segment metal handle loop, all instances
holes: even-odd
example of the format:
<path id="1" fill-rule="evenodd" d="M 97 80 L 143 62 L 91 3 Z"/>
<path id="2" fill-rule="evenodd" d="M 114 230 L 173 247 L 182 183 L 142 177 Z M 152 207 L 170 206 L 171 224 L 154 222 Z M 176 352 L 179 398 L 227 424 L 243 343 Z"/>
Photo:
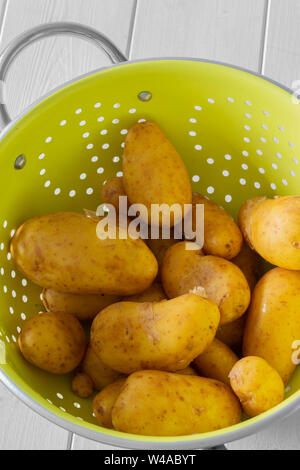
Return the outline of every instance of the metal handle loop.
<path id="1" fill-rule="evenodd" d="M 12 41 L 2 53 L 0 57 L 0 130 L 12 121 L 11 120 L 4 99 L 4 86 L 8 71 L 11 65 L 18 55 L 26 48 L 32 44 L 42 39 L 58 35 L 71 35 L 78 36 L 91 41 L 102 50 L 103 50 L 114 64 L 117 64 L 128 60 L 113 43 L 105 36 L 96 30 L 90 27 L 76 23 L 61 22 L 59 23 L 50 23 L 41 25 L 30 30 L 24 33 Z"/>

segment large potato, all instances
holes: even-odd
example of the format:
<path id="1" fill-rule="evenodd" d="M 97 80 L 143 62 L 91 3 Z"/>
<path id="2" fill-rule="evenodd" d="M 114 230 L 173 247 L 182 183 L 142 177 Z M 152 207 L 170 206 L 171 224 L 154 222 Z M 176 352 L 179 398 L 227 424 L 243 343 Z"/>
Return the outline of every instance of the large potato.
<path id="1" fill-rule="evenodd" d="M 151 211 L 151 204 L 165 204 L 171 207 L 174 203 L 179 205 L 171 218 L 171 224 L 173 225 L 178 223 L 182 220 L 184 204 L 192 204 L 192 191 L 188 173 L 182 159 L 159 126 L 152 122 L 143 122 L 137 124 L 131 128 L 127 136 L 123 160 L 124 186 L 131 204 L 144 204 L 148 210 L 149 220 L 140 216 L 146 224 L 150 221 Z M 159 222 L 162 223 L 161 217 Z"/>
<path id="2" fill-rule="evenodd" d="M 283 268 L 293 270 L 300 270 L 300 196 L 286 196 L 273 199 L 266 199 L 257 204 L 250 217 L 249 224 L 250 241 L 255 250 L 266 260 L 273 265 Z"/>
<path id="3" fill-rule="evenodd" d="M 231 260 L 234 264 L 238 266 L 244 274 L 246 278 L 251 291 L 252 292 L 257 282 L 259 277 L 260 265 L 260 259 L 256 252 L 251 249 L 245 242 L 239 254 L 235 258 Z"/>
<path id="4" fill-rule="evenodd" d="M 120 300 L 120 296 L 115 296 L 103 294 L 91 295 L 81 295 L 58 292 L 52 289 L 43 289 L 43 303 L 47 311 L 57 311 L 71 314 L 77 317 L 81 321 L 86 321 L 91 320 L 104 308 Z"/>
<path id="5" fill-rule="evenodd" d="M 80 323 L 74 316 L 63 313 L 51 313 L 37 315 L 26 321 L 23 327 L 20 335 L 18 341 L 21 352 L 27 361 L 41 369 L 51 373 L 61 375 L 69 373 L 79 365 L 84 355 L 86 347 L 86 338 L 85 333 Z"/>
<path id="6" fill-rule="evenodd" d="M 231 386 L 235 393 L 239 398 L 246 414 L 250 417 L 254 417 L 272 408 L 283 401 L 285 391 L 283 382 L 277 371 L 273 368 L 262 358 L 253 356 L 251 357 L 245 357 L 236 363 L 230 373 L 230 380 Z"/>
<path id="7" fill-rule="evenodd" d="M 102 201 L 103 203 L 112 205 L 117 209 L 115 210 L 119 211 L 119 198 L 126 195 L 123 183 L 123 178 L 115 177 L 108 179 L 103 186 L 101 195 L 102 197 Z"/>
<path id="8" fill-rule="evenodd" d="M 159 302 L 167 299 L 166 295 L 160 283 L 156 282 L 145 291 L 143 293 L 132 296 L 125 297 L 124 296 L 123 301 L 134 302 L 139 302 L 143 303 L 148 302 L 154 303 L 155 302 Z"/>
<path id="9" fill-rule="evenodd" d="M 141 371 L 129 376 L 112 410 L 112 422 L 116 430 L 129 433 L 154 436 L 172 436 L 189 435 L 207 432 L 227 427 L 239 423 L 241 419 L 241 408 L 238 400 L 228 386 L 215 380 L 194 376 L 186 376 L 158 371 Z"/>
<path id="10" fill-rule="evenodd" d="M 246 313 L 243 316 L 232 322 L 224 325 L 219 326 L 216 334 L 216 338 L 223 342 L 230 348 L 237 353 L 240 354 L 242 347 L 244 331 L 246 320 Z"/>
<path id="11" fill-rule="evenodd" d="M 244 337 L 243 350 L 244 356 L 258 356 L 263 358 L 273 367 L 278 371 L 285 384 L 289 381 L 296 367 L 292 360 L 293 348 L 293 343 L 300 339 L 300 272 L 290 271 L 279 268 L 275 268 L 264 275 L 255 288 L 253 293 L 251 305 L 247 317 Z"/>
<path id="12" fill-rule="evenodd" d="M 265 197 L 257 197 L 246 201 L 240 208 L 238 217 L 239 225 L 245 239 L 249 246 L 253 249 L 253 246 L 251 242 L 251 234 L 250 232 L 252 215 L 253 215 L 257 207 L 260 203 L 266 199 Z"/>
<path id="13" fill-rule="evenodd" d="M 135 371 L 145 369 L 154 369 L 174 371 L 183 369 L 189 365 L 194 358 L 201 354 L 213 340 L 220 320 L 220 314 L 216 304 L 209 299 L 205 299 L 193 294 L 188 294 L 175 299 L 158 303 L 140 303 L 122 302 L 106 308 L 95 318 L 91 330 L 91 345 L 103 362 L 113 369 L 125 374 L 129 374 Z"/>
<path id="14" fill-rule="evenodd" d="M 221 315 L 221 324 L 229 323 L 243 315 L 249 305 L 250 299 L 250 290 L 248 284 L 244 275 L 238 267 L 229 261 L 218 257 L 210 256 L 203 256 L 202 251 L 198 249 L 194 250 L 186 250 L 186 242 L 181 242 L 168 249 L 164 259 L 161 272 L 161 276 L 163 287 L 168 297 L 173 298 L 192 291 L 198 287 L 203 287 L 208 297 L 218 305 Z"/>
<path id="15" fill-rule="evenodd" d="M 193 193 L 193 205 L 200 204 L 204 204 L 204 244 L 203 249 L 206 254 L 211 255 L 218 256 L 229 260 L 238 255 L 242 247 L 243 239 L 240 229 L 230 214 L 225 209 L 214 202 L 209 200 L 197 193 Z M 195 228 L 196 221 L 195 216 L 196 212 L 193 209 L 193 227 Z"/>
<path id="16" fill-rule="evenodd" d="M 126 381 L 126 378 L 120 379 L 113 383 L 107 386 L 94 398 L 93 403 L 93 411 L 98 422 L 102 426 L 113 430 L 112 417 L 112 410 L 123 388 Z"/>
<path id="17" fill-rule="evenodd" d="M 235 353 L 226 345 L 217 339 L 215 339 L 206 350 L 194 360 L 193 365 L 201 376 L 202 376 L 218 380 L 227 384 L 230 385 L 229 374 L 234 365 L 239 359 Z"/>
<path id="18" fill-rule="evenodd" d="M 17 231 L 11 242 L 11 251 L 13 259 L 20 270 L 31 280 L 42 287 L 54 289 L 60 292 L 79 294 L 97 294 L 102 293 L 112 295 L 131 295 L 142 292 L 150 286 L 156 277 L 158 269 L 157 262 L 153 254 L 142 240 L 124 239 L 112 239 L 100 240 L 96 233 L 98 220 L 76 213 L 56 213 L 36 217 L 25 222 Z"/>
<path id="19" fill-rule="evenodd" d="M 103 363 L 103 362 L 94 351 L 90 345 L 89 345 L 86 352 L 81 368 L 84 373 L 90 377 L 93 383 L 96 390 L 101 390 L 115 381 L 120 378 L 120 373 L 113 370 L 109 367 Z"/>

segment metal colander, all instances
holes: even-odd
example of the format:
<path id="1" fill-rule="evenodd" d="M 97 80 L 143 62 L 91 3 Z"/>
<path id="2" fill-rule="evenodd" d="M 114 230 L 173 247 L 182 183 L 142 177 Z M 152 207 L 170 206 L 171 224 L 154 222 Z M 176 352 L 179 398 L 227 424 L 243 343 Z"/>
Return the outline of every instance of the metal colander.
<path id="1" fill-rule="evenodd" d="M 162 127 L 185 161 L 192 182 L 193 190 L 212 198 L 235 216 L 243 202 L 251 197 L 300 194 L 298 154 L 300 143 L 300 117 L 299 108 L 288 90 L 275 83 L 246 71 L 220 64 L 192 59 L 160 59 L 127 63 L 121 53 L 105 38 L 94 30 L 73 24 L 58 24 L 35 29 L 14 42 L 3 54 L 0 61 L 0 79 L 4 82 L 7 70 L 14 57 L 27 45 L 44 36 L 66 33 L 78 34 L 94 40 L 105 50 L 114 62 L 126 62 L 93 73 L 77 80 L 52 93 L 26 111 L 21 117 L 10 123 L 5 104 L 0 107 L 1 117 L 6 126 L 1 135 L 0 147 L 1 157 L 0 186 L 1 190 L 0 243 L 0 378 L 16 395 L 35 410 L 55 423 L 83 436 L 113 445 L 135 448 L 183 449 L 215 446 L 258 431 L 274 419 L 290 413 L 300 404 L 300 370 L 296 371 L 286 391 L 286 401 L 270 411 L 231 428 L 205 434 L 172 438 L 154 438 L 124 434 L 98 427 L 92 412 L 91 400 L 80 399 L 71 392 L 71 376 L 58 377 L 45 373 L 33 367 L 22 358 L 16 342 L 25 320 L 43 310 L 41 298 L 41 289 L 22 276 L 15 268 L 9 252 L 10 241 L 15 229 L 28 218 L 49 212 L 95 210 L 101 202 L 100 195 L 102 184 L 112 176 L 122 176 L 122 154 L 127 130 L 138 121 L 144 119 L 154 120 Z"/>

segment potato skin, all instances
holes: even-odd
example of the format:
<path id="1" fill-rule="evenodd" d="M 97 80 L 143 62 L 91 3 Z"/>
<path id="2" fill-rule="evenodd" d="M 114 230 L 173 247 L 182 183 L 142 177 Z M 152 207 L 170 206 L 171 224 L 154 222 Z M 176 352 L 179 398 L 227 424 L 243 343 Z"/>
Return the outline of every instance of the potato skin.
<path id="1" fill-rule="evenodd" d="M 37 315 L 27 320 L 24 324 L 18 340 L 19 346 L 22 354 L 28 362 L 43 370 L 54 374 L 61 375 L 66 374 L 74 370 L 80 363 L 84 355 L 86 347 L 86 338 L 85 333 L 79 321 L 72 315 L 61 313 L 50 312 Z"/>
<path id="2" fill-rule="evenodd" d="M 126 195 L 123 182 L 123 178 L 118 177 L 115 177 L 108 179 L 104 185 L 103 184 L 101 195 L 103 203 L 112 205 L 117 209 L 115 210 L 119 211 L 119 197 L 123 196 L 127 196 Z"/>
<path id="3" fill-rule="evenodd" d="M 104 427 L 111 429 L 113 429 L 112 416 L 112 410 L 123 388 L 127 378 L 123 378 L 107 386 L 94 398 L 93 403 L 93 411 L 99 424 Z"/>
<path id="4" fill-rule="evenodd" d="M 192 367 L 191 365 L 180 371 L 176 371 L 176 374 L 192 376 L 198 376 L 198 374 L 194 367 Z"/>
<path id="5" fill-rule="evenodd" d="M 203 256 L 201 250 L 189 251 L 185 250 L 185 241 L 169 248 L 165 256 L 162 267 L 161 276 L 163 287 L 168 297 L 173 298 L 192 291 L 196 287 L 203 287 L 208 297 L 218 305 L 221 315 L 221 325 L 231 322 L 240 317 L 247 310 L 250 300 L 250 290 L 248 284 L 244 275 L 238 267 L 229 261 L 218 257 L 210 256 Z"/>
<path id="6" fill-rule="evenodd" d="M 155 256 L 157 260 L 159 268 L 159 272 L 160 271 L 166 251 L 169 250 L 167 249 L 180 241 L 172 238 L 170 239 L 150 239 L 146 242 L 148 246 Z"/>
<path id="7" fill-rule="evenodd" d="M 121 300 L 128 302 L 140 302 L 142 303 L 149 302 L 153 303 L 162 301 L 167 299 L 167 297 L 163 289 L 161 284 L 159 282 L 155 282 L 154 284 L 145 291 L 143 293 L 132 296 L 125 297 Z"/>
<path id="8" fill-rule="evenodd" d="M 243 315 L 243 316 L 232 322 L 224 325 L 219 326 L 216 334 L 216 338 L 223 342 L 231 349 L 236 353 L 240 355 L 242 348 L 244 331 L 246 320 L 247 313 Z"/>
<path id="9" fill-rule="evenodd" d="M 238 219 L 239 226 L 246 241 L 249 246 L 254 249 L 253 245 L 251 241 L 251 233 L 252 215 L 254 214 L 255 210 L 260 203 L 267 199 L 264 197 L 257 197 L 246 201 L 241 207 L 239 212 Z"/>
<path id="10" fill-rule="evenodd" d="M 43 303 L 47 311 L 57 311 L 72 314 L 81 321 L 87 321 L 91 320 L 104 308 L 120 300 L 120 296 L 115 296 L 102 294 L 92 295 L 82 295 L 63 293 L 58 292 L 52 289 L 43 289 Z"/>
<path id="11" fill-rule="evenodd" d="M 193 376 L 186 376 L 158 371 L 142 371 L 134 373 L 128 378 L 113 408 L 112 415 L 112 421 L 115 429 L 119 431 L 142 435 L 161 436 L 171 436 L 188 435 L 212 431 L 236 424 L 241 421 L 241 408 L 238 400 L 228 386 L 220 382 L 205 378 Z"/>
<path id="12" fill-rule="evenodd" d="M 94 386 L 92 381 L 90 377 L 87 375 L 83 373 L 77 373 L 72 382 L 72 392 L 81 398 L 88 398 L 93 394 Z"/>
<path id="13" fill-rule="evenodd" d="M 245 413 L 250 417 L 254 417 L 272 408 L 283 401 L 285 392 L 283 381 L 277 371 L 273 368 L 263 359 L 259 357 L 250 356 L 242 359 L 236 363 L 230 373 L 230 381 L 232 388 L 241 401 Z"/>
<path id="14" fill-rule="evenodd" d="M 255 287 L 249 311 L 248 311 L 243 344 L 243 352 L 244 356 L 258 356 L 263 358 L 273 367 L 278 371 L 285 384 L 287 384 L 297 366 L 292 362 L 293 351 L 292 346 L 293 342 L 300 339 L 300 272 L 286 270 L 281 268 L 275 268 L 265 274 Z"/>
<path id="15" fill-rule="evenodd" d="M 181 210 L 175 212 L 170 223 L 173 225 L 178 223 L 182 220 L 184 204 L 192 204 L 192 191 L 188 173 L 183 161 L 160 127 L 153 122 L 147 122 L 137 123 L 130 130 L 127 136 L 123 160 L 124 187 L 131 204 L 139 203 L 144 205 L 148 208 L 149 220 L 151 213 L 151 204 L 166 204 L 170 206 L 177 204 L 181 205 Z M 147 220 L 142 220 L 146 223 L 150 222 Z"/>
<path id="16" fill-rule="evenodd" d="M 105 309 L 95 318 L 91 330 L 91 345 L 102 361 L 113 369 L 125 374 L 129 374 L 138 370 L 147 369 L 154 369 L 172 371 L 181 370 L 188 366 L 213 340 L 220 320 L 220 314 L 216 305 L 208 299 L 204 299 L 194 294 L 188 294 L 175 299 L 158 303 L 138 303 L 122 302 L 111 306 Z"/>
<path id="17" fill-rule="evenodd" d="M 203 250 L 206 254 L 221 257 L 230 260 L 238 255 L 242 247 L 243 239 L 242 234 L 238 226 L 230 214 L 225 209 L 214 202 L 197 193 L 193 193 L 193 205 L 200 204 L 204 204 L 204 243 Z M 193 210 L 193 225 L 195 228 L 195 210 Z"/>
<path id="18" fill-rule="evenodd" d="M 260 263 L 260 259 L 257 253 L 250 248 L 245 242 L 240 252 L 236 257 L 231 260 L 235 265 L 239 267 L 245 276 L 251 291 L 252 292 L 257 282 L 259 277 Z"/>
<path id="19" fill-rule="evenodd" d="M 154 256 L 143 241 L 130 239 L 100 240 L 96 233 L 98 221 L 78 213 L 56 213 L 36 217 L 25 222 L 17 231 L 11 242 L 11 254 L 19 270 L 35 283 L 43 287 L 53 289 L 59 292 L 78 294 L 90 294 L 131 295 L 142 292 L 150 286 L 156 277 L 158 269 L 157 262 Z"/>
<path id="20" fill-rule="evenodd" d="M 112 369 L 103 363 L 103 362 L 94 351 L 90 345 L 89 345 L 86 352 L 81 368 L 84 373 L 90 377 L 94 385 L 94 388 L 99 391 L 114 382 L 120 378 L 120 373 Z"/>
<path id="21" fill-rule="evenodd" d="M 227 346 L 216 338 L 214 340 L 206 350 L 193 361 L 193 365 L 200 375 L 206 377 L 218 380 L 230 386 L 229 374 L 234 365 L 239 359 L 235 353 Z"/>

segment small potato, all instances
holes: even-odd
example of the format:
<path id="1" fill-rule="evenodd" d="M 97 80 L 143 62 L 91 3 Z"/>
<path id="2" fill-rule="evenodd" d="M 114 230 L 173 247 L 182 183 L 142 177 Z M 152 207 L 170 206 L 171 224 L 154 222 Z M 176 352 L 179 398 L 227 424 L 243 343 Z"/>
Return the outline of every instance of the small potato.
<path id="1" fill-rule="evenodd" d="M 126 196 L 126 195 L 123 183 L 123 178 L 118 177 L 114 177 L 109 179 L 108 179 L 104 185 L 103 184 L 102 192 L 101 194 L 103 203 L 112 205 L 117 209 L 115 210 L 119 211 L 119 197 Z"/>
<path id="2" fill-rule="evenodd" d="M 150 222 L 151 214 L 151 204 L 165 204 L 170 207 L 177 204 L 178 206 L 171 215 L 171 226 L 181 222 L 183 216 L 184 204 L 192 204 L 192 191 L 189 176 L 183 161 L 160 127 L 153 122 L 143 122 L 137 124 L 131 128 L 127 136 L 123 160 L 124 187 L 131 204 L 144 204 L 148 210 L 149 220 L 145 218 L 142 212 L 140 216 L 144 223 Z M 163 225 L 162 216 L 158 222 Z"/>
<path id="3" fill-rule="evenodd" d="M 239 359 L 233 351 L 227 346 L 223 343 L 217 339 L 214 339 L 210 346 L 199 356 L 194 360 L 193 365 L 200 375 L 206 377 L 218 380 L 230 386 L 229 374 L 231 370 L 234 365 Z"/>
<path id="4" fill-rule="evenodd" d="M 81 398 L 88 398 L 93 394 L 94 386 L 92 381 L 90 377 L 87 375 L 83 373 L 77 373 L 72 382 L 72 390 L 74 394 Z"/>
<path id="5" fill-rule="evenodd" d="M 245 242 L 242 249 L 238 255 L 230 261 L 240 268 L 246 278 L 251 291 L 252 292 L 257 282 L 259 277 L 260 259 L 256 252 L 251 249 Z"/>
<path id="6" fill-rule="evenodd" d="M 22 354 L 27 361 L 39 368 L 48 372 L 59 375 L 67 374 L 75 369 L 80 363 L 84 355 L 86 347 L 86 338 L 85 333 L 79 321 L 73 316 L 68 314 L 51 312 L 34 316 L 25 322 L 18 340 L 19 346 Z"/>
<path id="7" fill-rule="evenodd" d="M 198 249 L 195 243 L 196 250 L 187 250 L 187 242 L 181 242 L 168 249 L 164 259 L 161 274 L 162 283 L 165 291 L 169 298 L 173 298 L 192 291 L 198 287 L 203 287 L 208 297 L 218 305 L 221 315 L 221 325 L 231 322 L 242 316 L 247 309 L 250 301 L 250 290 L 246 279 L 244 275 L 238 267 L 229 261 L 218 257 L 210 256 L 203 256 L 202 251 Z"/>
<path id="8" fill-rule="evenodd" d="M 204 243 L 203 250 L 206 254 L 221 257 L 230 260 L 238 255 L 242 247 L 243 241 L 242 234 L 238 226 L 230 214 L 225 209 L 214 202 L 209 200 L 197 193 L 193 193 L 193 205 L 200 204 L 204 204 Z M 194 230 L 196 221 L 195 216 L 195 210 L 193 210 L 193 222 Z"/>
<path id="9" fill-rule="evenodd" d="M 99 226 L 100 219 L 90 218 L 78 213 L 54 213 L 33 218 L 25 222 L 16 232 L 11 243 L 11 253 L 14 261 L 19 270 L 27 276 L 30 280 L 44 288 L 50 288 L 60 292 L 84 295 L 88 294 L 133 295 L 144 291 L 152 284 L 157 275 L 158 269 L 156 258 L 141 239 L 131 239 L 128 234 L 116 229 L 116 239 L 108 238 L 104 240 L 99 238 L 106 231 Z M 121 232 L 127 239 L 120 239 Z"/>
<path id="10" fill-rule="evenodd" d="M 251 235 L 250 231 L 252 215 L 259 204 L 267 198 L 264 197 L 257 197 L 246 201 L 241 207 L 238 216 L 239 226 L 246 241 L 249 246 L 254 250 L 251 240 Z"/>
<path id="11" fill-rule="evenodd" d="M 71 314 L 78 318 L 81 321 L 87 321 L 91 320 L 104 308 L 120 300 L 120 296 L 115 296 L 102 294 L 94 295 L 78 295 L 58 292 L 52 289 L 43 289 L 43 303 L 47 311 L 57 311 Z"/>
<path id="12" fill-rule="evenodd" d="M 112 410 L 112 421 L 115 429 L 119 431 L 141 435 L 154 436 L 181 436 L 207 432 L 227 427 L 239 423 L 241 419 L 241 408 L 238 400 L 228 386 L 215 380 L 193 376 L 186 376 L 158 371 L 141 371 L 133 374 L 128 378 Z"/>
<path id="13" fill-rule="evenodd" d="M 258 283 L 255 288 L 252 297 L 250 308 L 247 315 L 243 345 L 243 356 L 258 356 L 263 358 L 273 367 L 278 371 L 286 385 L 297 367 L 293 360 L 293 344 L 300 339 L 300 272 L 287 270 L 279 268 L 275 268 L 265 274 Z"/>
<path id="14" fill-rule="evenodd" d="M 246 320 L 246 313 L 243 316 L 232 322 L 224 325 L 219 326 L 215 337 L 224 343 L 235 352 L 240 355 L 242 348 L 244 331 Z"/>
<path id="15" fill-rule="evenodd" d="M 91 345 L 101 360 L 111 368 L 127 375 L 135 371 L 145 369 L 155 369 L 172 371 L 181 370 L 188 366 L 213 340 L 220 320 L 220 313 L 215 303 L 208 299 L 203 298 L 193 294 L 187 294 L 172 300 L 155 303 L 144 303 L 122 302 L 106 308 L 95 318 L 91 330 Z"/>
<path id="16" fill-rule="evenodd" d="M 94 385 L 94 388 L 99 391 L 101 390 L 115 381 L 120 378 L 120 374 L 103 363 L 102 361 L 94 351 L 89 344 L 81 367 L 83 372 L 90 377 Z"/>
<path id="17" fill-rule="evenodd" d="M 104 427 L 111 429 L 113 429 L 112 418 L 112 410 L 123 388 L 126 381 L 126 378 L 120 379 L 113 383 L 107 386 L 94 398 L 93 403 L 93 411 L 99 424 Z"/>
<path id="18" fill-rule="evenodd" d="M 150 239 L 146 242 L 148 246 L 155 256 L 157 260 L 160 272 L 162 264 L 163 263 L 163 259 L 168 248 L 179 242 L 179 240 L 176 240 L 172 238 L 168 239 L 156 239 L 158 240 L 152 239 L 154 240 Z"/>
<path id="19" fill-rule="evenodd" d="M 134 302 L 140 302 L 142 303 L 149 302 L 153 303 L 162 301 L 167 299 L 166 295 L 160 283 L 156 282 L 152 286 L 142 293 L 137 295 L 126 297 L 123 298 L 123 301 Z"/>
<path id="20" fill-rule="evenodd" d="M 197 371 L 191 366 L 189 366 L 184 369 L 179 371 L 176 371 L 176 374 L 192 376 L 198 376 Z"/>
<path id="21" fill-rule="evenodd" d="M 242 359 L 236 363 L 230 373 L 230 382 L 233 390 L 240 400 L 245 413 L 250 417 L 254 417 L 272 408 L 283 401 L 285 392 L 283 381 L 277 371 L 270 366 L 265 360 L 259 357 L 251 356 Z"/>

